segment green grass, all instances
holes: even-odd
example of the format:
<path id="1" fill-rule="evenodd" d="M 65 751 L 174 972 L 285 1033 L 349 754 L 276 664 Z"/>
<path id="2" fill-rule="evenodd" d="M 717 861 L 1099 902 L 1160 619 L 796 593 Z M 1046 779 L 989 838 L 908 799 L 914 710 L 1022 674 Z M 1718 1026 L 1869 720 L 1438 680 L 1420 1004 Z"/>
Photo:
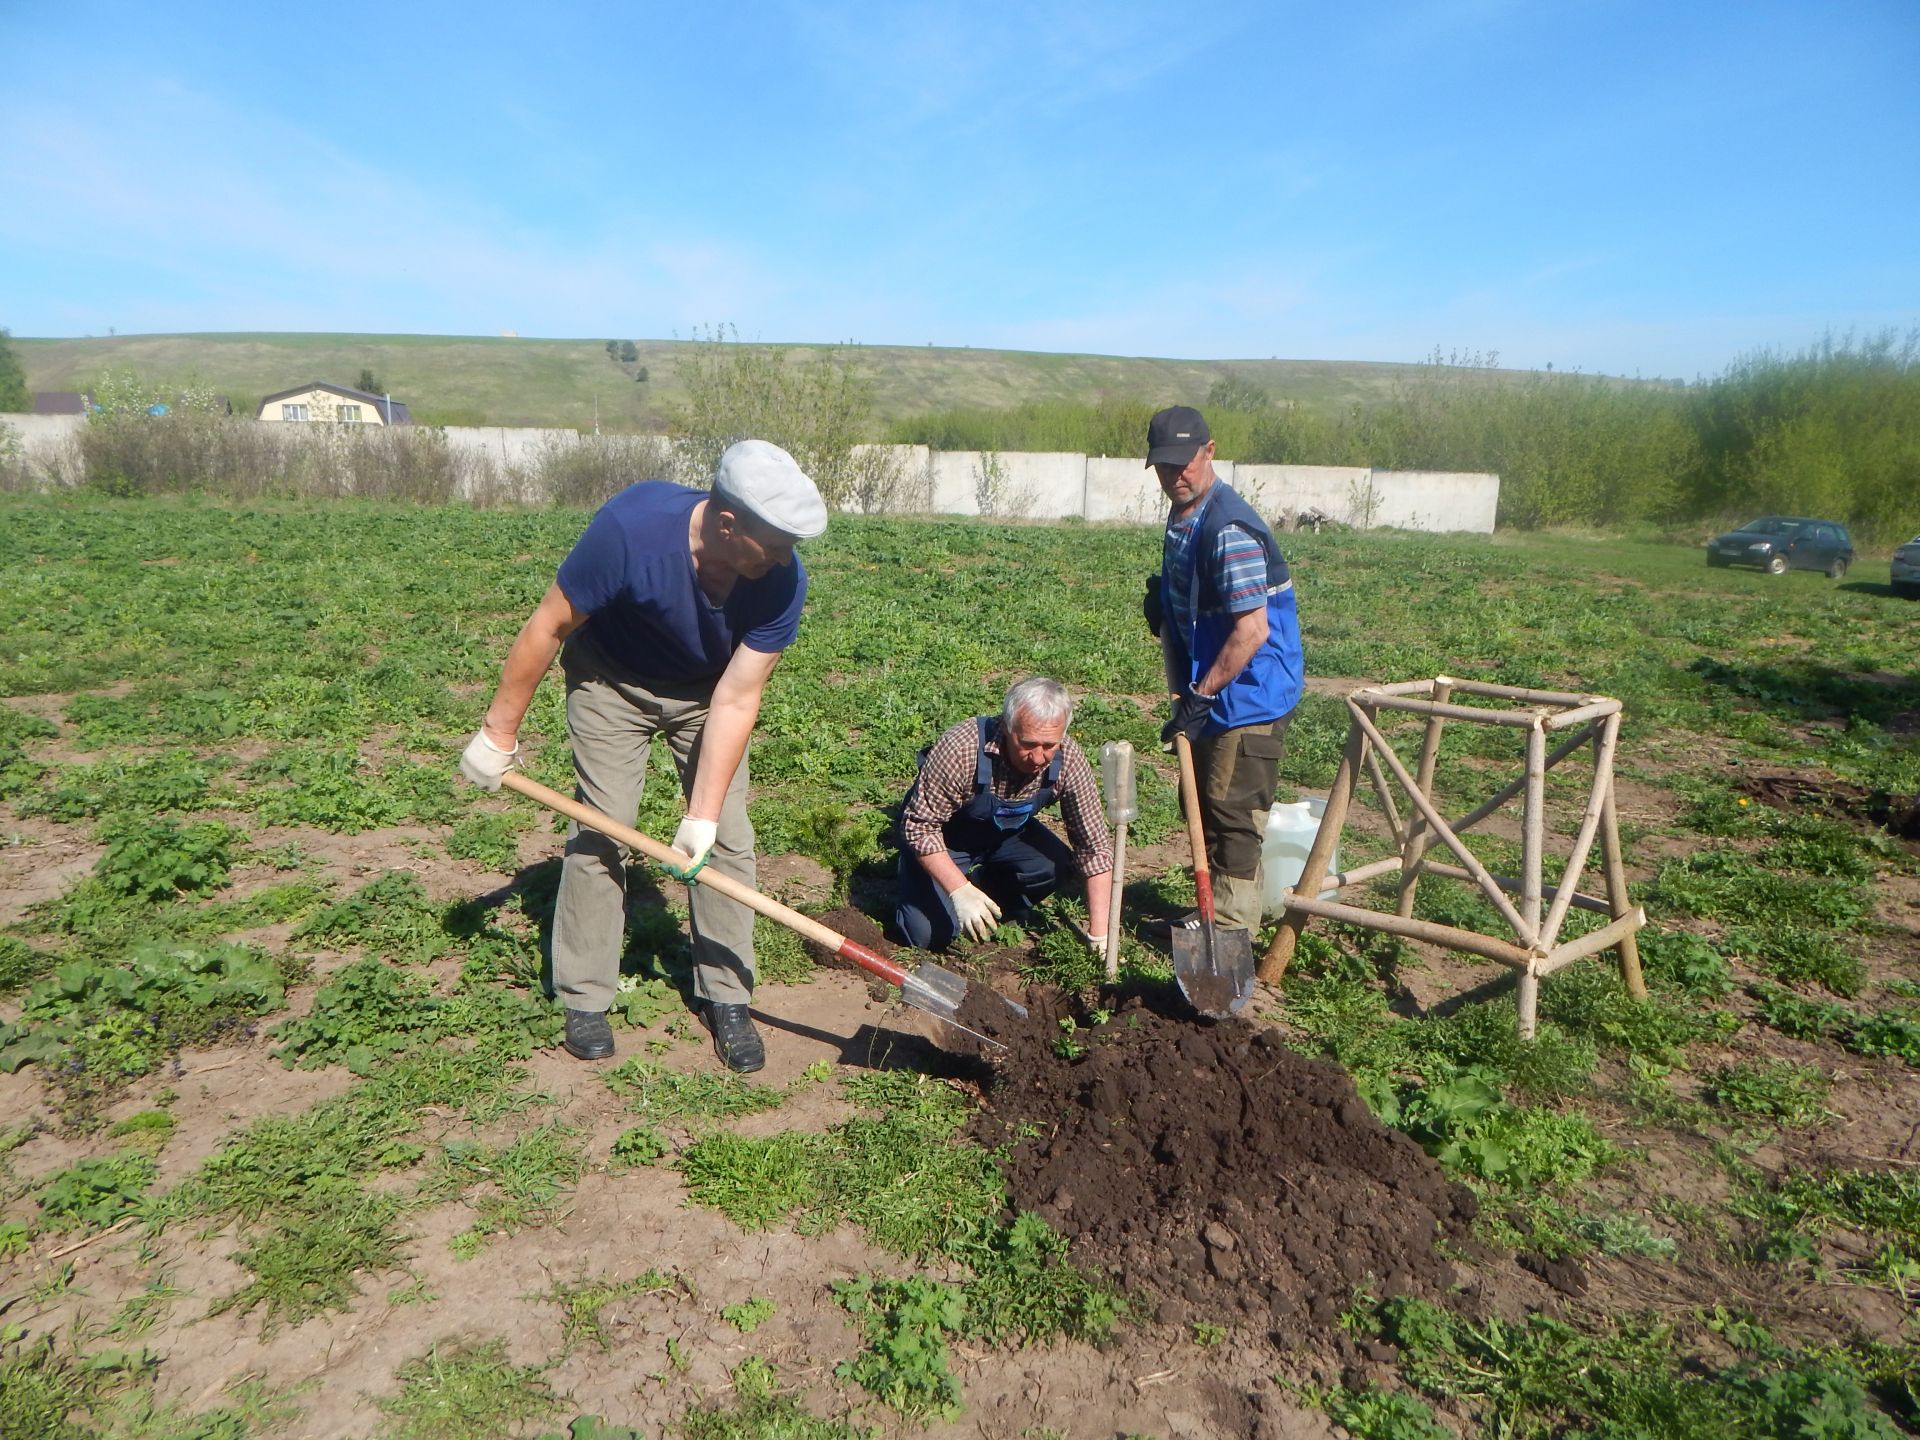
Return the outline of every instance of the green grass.
<path id="1" fill-rule="evenodd" d="M 84 1158 L 46 1178 L 39 1189 L 40 1226 L 51 1231 L 100 1229 L 139 1212 L 157 1168 L 147 1155 L 136 1152 L 123 1152 L 114 1156 Z"/>
<path id="2" fill-rule="evenodd" d="M 1785 1062 L 1762 1062 L 1742 1061 L 1718 1067 L 1705 1077 L 1705 1091 L 1712 1102 L 1726 1109 L 1791 1124 L 1809 1124 L 1828 1114 L 1825 1101 L 1832 1082 L 1825 1073 L 1813 1067 Z"/>
<path id="3" fill-rule="evenodd" d="M 778 1106 L 785 1099 L 785 1092 L 746 1081 L 736 1076 L 715 1074 L 703 1071 L 678 1072 L 652 1061 L 636 1058 L 624 1061 L 603 1073 L 607 1086 L 625 1101 L 629 1111 L 654 1125 L 670 1124 L 685 1128 L 699 1123 L 745 1116 Z"/>
<path id="4" fill-rule="evenodd" d="M 461 1196 L 480 1218 L 467 1250 L 563 1213 L 588 1141 L 553 1128 L 513 1058 L 552 1040 L 559 1014 L 538 989 L 557 866 L 534 865 L 506 895 L 443 904 L 403 870 L 332 887 L 320 868 L 342 843 L 314 835 L 394 822 L 430 865 L 450 846 L 471 878 L 524 832 L 558 847 L 546 816 L 455 784 L 450 767 L 510 639 L 584 521 L 582 513 L 10 499 L 0 531 L 0 811 L 81 846 L 105 823 L 122 850 L 0 934 L 0 1064 L 33 1066 L 69 1126 L 96 1124 L 104 1102 L 191 1051 L 269 1025 L 318 952 L 313 1002 L 274 1042 L 346 1093 L 231 1132 L 169 1193 L 94 1168 L 63 1187 L 58 1223 L 84 1227 L 144 1213 L 191 1257 L 217 1231 L 241 1278 L 203 1298 L 270 1328 L 426 1293 L 406 1272 L 419 1205 Z M 1860 1178 L 1742 1179 L 1737 1204 L 1664 1202 L 1637 1144 L 1662 1128 L 1737 1150 L 1779 1125 L 1831 1142 L 1824 1078 L 1854 1054 L 1920 1065 L 1920 998 L 1869 908 L 1912 857 L 1848 803 L 1770 808 L 1728 777 L 1771 768 L 1866 788 L 1920 787 L 1920 737 L 1891 721 L 1913 709 L 1911 611 L 1873 590 L 1705 572 L 1694 549 L 1621 539 L 1289 536 L 1313 672 L 1394 679 L 1445 671 L 1613 694 L 1628 702 L 1621 761 L 1672 854 L 1642 893 L 1656 921 L 1640 938 L 1652 1002 L 1629 1001 L 1605 960 L 1548 979 L 1537 1038 L 1519 1042 L 1506 989 L 1418 1016 L 1412 952 L 1316 921 L 1288 978 L 1282 1014 L 1310 1047 L 1347 1066 L 1366 1099 L 1485 1197 L 1480 1238 L 1496 1246 L 1692 1262 L 1729 1247 L 1827 1349 L 1729 1362 L 1690 1314 L 1452 1336 L 1465 1369 L 1403 1345 L 1401 1399 L 1417 1377 L 1457 1388 L 1419 1398 L 1491 1427 L 1662 1433 L 1702 1395 L 1759 1434 L 1782 1433 L 1789 1402 L 1857 1421 L 1844 1381 L 1901 1415 L 1911 1347 L 1855 1347 L 1781 1279 L 1826 1278 L 1920 1294 L 1920 1262 L 1901 1194 Z M 1157 659 L 1131 608 L 1158 547 L 1153 530 L 838 519 L 809 550 L 810 611 L 770 687 L 755 741 L 753 801 L 766 853 L 808 853 L 863 905 L 884 894 L 883 816 L 910 779 L 915 751 L 954 719 L 989 710 L 1017 672 L 1053 672 L 1083 697 L 1074 730 L 1085 744 L 1124 735 L 1142 754 L 1140 844 L 1173 831 L 1169 771 L 1154 742 Z M 1068 1261 L 1062 1238 L 1037 1217 L 1012 1215 L 992 1160 L 964 1136 L 968 1093 L 911 1073 L 865 1073 L 847 1086 L 857 1113 L 826 1132 L 740 1137 L 723 1128 L 791 1092 L 668 1065 L 689 960 L 684 913 L 636 902 L 626 936 L 621 1021 L 649 1029 L 614 1083 L 637 1112 L 604 1128 L 610 1168 L 674 1159 L 688 1195 L 751 1228 L 859 1225 L 903 1279 L 939 1279 L 965 1301 L 948 1348 L 1099 1339 L 1134 1313 Z M 695 1405 L 687 1434 L 845 1436 L 754 1364 L 726 1406 Z M 1315 694 L 1296 717 L 1282 779 L 1324 790 L 1346 729 L 1338 701 Z M 50 1274 L 41 1293 L 128 1337 L 166 1305 L 171 1270 L 138 1276 L 133 1309 L 86 1298 L 84 1272 Z M 567 782 L 560 687 L 544 685 L 524 729 L 534 774 Z M 1450 814 L 1490 783 L 1493 743 L 1463 741 L 1439 772 Z M 37 1248 L 38 1191 L 8 1172 L 1 1249 Z M 88 1151 L 153 1159 L 168 1101 Z M 1035 925 L 1040 967 L 1075 984 L 1091 976 L 1059 932 Z M 1553 1344 L 1586 1368 L 1566 1396 L 1541 1394 L 1537 1353 Z M 1182 873 L 1137 880 L 1130 910 L 1191 901 Z M 767 979 L 811 974 L 801 946 L 764 932 Z M 1422 886 L 1422 913 L 1485 920 L 1462 888 Z M 1354 1391 L 1356 1424 L 1417 1423 L 1416 1411 Z M 1818 1048 L 1800 1070 L 1766 1056 L 1765 1026 Z M 652 824 L 677 805 L 677 787 L 656 758 Z M 592 1288 L 613 1280 L 577 1280 L 580 1313 L 617 1314 Z M 1644 1328 L 1666 1326 L 1671 1363 L 1650 1354 Z M 1679 1098 L 1670 1077 L 1698 1073 L 1702 1099 Z M 1007 574 L 1022 575 L 1029 607 L 1005 604 Z M 1153 958 L 1129 933 L 1129 964 Z M 261 835 L 270 816 L 303 828 Z"/>
<path id="5" fill-rule="evenodd" d="M 514 1366 L 506 1359 L 506 1341 L 492 1339 L 435 1347 L 398 1370 L 399 1393 L 377 1401 L 384 1419 L 374 1433 L 379 1440 L 470 1440 L 479 1435 L 503 1435 L 524 1422 L 551 1416 L 564 1404 L 545 1379 L 543 1366 Z"/>
<path id="6" fill-rule="evenodd" d="M 751 1357 L 733 1370 L 732 1397 L 727 1403 L 694 1407 L 683 1416 L 677 1434 L 684 1440 L 878 1440 L 881 1428 L 860 1429 L 843 1420 L 817 1418 L 804 1407 L 796 1394 L 778 1391 L 778 1374 L 774 1367 L 757 1357 Z"/>
<path id="7" fill-rule="evenodd" d="M 503 1144 L 491 1146 L 468 1140 L 448 1140 L 438 1158 L 436 1172 L 428 1181 L 424 1192 L 436 1198 L 462 1198 L 476 1213 L 475 1223 L 450 1242 L 455 1254 L 464 1260 L 478 1254 L 496 1236 L 511 1236 L 530 1228 L 555 1224 L 566 1215 L 564 1201 L 585 1170 L 584 1145 L 573 1130 L 556 1122 L 538 1126 Z"/>

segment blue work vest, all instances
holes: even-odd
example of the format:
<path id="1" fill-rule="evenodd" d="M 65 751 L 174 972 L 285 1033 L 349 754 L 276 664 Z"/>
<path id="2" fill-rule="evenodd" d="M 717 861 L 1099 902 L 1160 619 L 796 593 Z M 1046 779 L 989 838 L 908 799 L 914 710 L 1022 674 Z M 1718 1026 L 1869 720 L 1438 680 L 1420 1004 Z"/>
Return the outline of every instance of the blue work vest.
<path id="1" fill-rule="evenodd" d="M 1063 751 L 1056 751 L 1041 778 L 1041 785 L 1030 797 L 1017 801 L 995 797 L 992 783 L 993 757 L 985 747 L 997 735 L 998 716 L 976 716 L 978 751 L 973 795 L 942 825 L 943 835 L 952 849 L 981 850 L 996 844 L 1000 835 L 1019 831 L 1040 811 L 1056 800 Z M 921 751 L 918 762 L 924 764 L 927 751 Z"/>
<path id="2" fill-rule="evenodd" d="M 1259 541 L 1265 553 L 1268 579 L 1267 604 L 1269 636 L 1239 675 L 1214 697 L 1205 734 L 1277 720 L 1293 712 L 1304 692 L 1304 661 L 1291 574 L 1267 524 L 1226 482 L 1216 479 L 1206 498 L 1189 553 L 1191 561 L 1186 611 L 1194 617 L 1184 635 L 1175 638 L 1185 645 L 1188 687 L 1197 683 L 1211 667 L 1232 628 L 1233 616 L 1218 606 L 1214 569 L 1214 546 L 1223 529 L 1235 525 Z M 1169 617 L 1176 613 L 1167 595 L 1171 581 L 1163 569 L 1161 577 L 1163 608 Z"/>

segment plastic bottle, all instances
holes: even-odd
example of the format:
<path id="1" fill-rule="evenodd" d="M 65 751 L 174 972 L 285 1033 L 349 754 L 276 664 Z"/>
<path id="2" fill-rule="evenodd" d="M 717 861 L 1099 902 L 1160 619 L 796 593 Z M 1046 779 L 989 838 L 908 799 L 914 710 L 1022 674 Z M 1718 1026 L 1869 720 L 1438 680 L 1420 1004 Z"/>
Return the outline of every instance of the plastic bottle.
<path id="1" fill-rule="evenodd" d="M 1284 895 L 1298 882 L 1325 811 L 1325 796 L 1306 796 L 1294 803 L 1275 803 L 1270 810 L 1263 838 L 1263 909 L 1268 918 L 1277 917 L 1284 909 Z M 1339 869 L 1337 845 L 1328 863 L 1328 875 L 1337 874 Z M 1322 895 L 1330 897 L 1336 893 L 1328 889 Z"/>

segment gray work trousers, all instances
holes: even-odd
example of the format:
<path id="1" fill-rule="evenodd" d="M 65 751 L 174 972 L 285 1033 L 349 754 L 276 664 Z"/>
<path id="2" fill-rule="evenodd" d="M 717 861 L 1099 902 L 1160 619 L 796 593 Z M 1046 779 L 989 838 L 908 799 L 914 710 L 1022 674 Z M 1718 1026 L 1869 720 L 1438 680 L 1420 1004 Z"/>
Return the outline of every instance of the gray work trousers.
<path id="1" fill-rule="evenodd" d="M 630 676 L 614 677 L 613 668 L 596 649 L 576 634 L 563 652 L 567 714 L 577 774 L 576 797 L 626 825 L 634 822 L 643 793 L 651 736 L 663 733 L 680 777 L 683 794 L 690 793 L 700 757 L 700 741 L 711 695 L 711 684 L 651 684 Z M 626 885 L 624 846 L 576 823 L 568 831 L 552 933 L 553 985 L 565 1008 L 602 1013 L 613 1003 L 624 944 Z M 752 910 L 697 883 L 689 887 L 696 994 L 715 1003 L 747 1003 L 755 983 Z M 726 792 L 707 868 L 757 889 L 753 830 L 747 813 L 748 765 L 745 755 Z"/>

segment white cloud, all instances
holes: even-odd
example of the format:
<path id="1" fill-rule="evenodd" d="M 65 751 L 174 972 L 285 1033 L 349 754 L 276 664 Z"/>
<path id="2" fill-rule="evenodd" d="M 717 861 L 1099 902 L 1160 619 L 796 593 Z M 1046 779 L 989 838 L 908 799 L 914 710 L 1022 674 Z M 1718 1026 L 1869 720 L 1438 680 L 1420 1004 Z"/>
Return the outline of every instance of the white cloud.
<path id="1" fill-rule="evenodd" d="M 614 235 L 560 236 L 373 163 L 327 139 L 255 115 L 244 115 L 170 83 L 105 113 L 67 109 L 17 110 L 0 120 L 0 185 L 13 199 L 0 219 L 0 240 L 50 259 L 97 265 L 104 276 L 134 270 L 166 273 L 179 300 L 114 302 L 126 325 L 142 324 L 128 310 L 204 328 L 217 323 L 430 330 L 463 328 L 463 317 L 488 314 L 487 329 L 516 324 L 591 335 L 612 327 L 648 333 L 729 317 L 765 304 L 782 289 L 744 248 L 699 236 L 677 219 L 667 240 L 633 242 Z M 628 217 L 623 233 L 670 232 L 665 222 L 645 215 Z M 125 136 L 165 135 L 165 144 L 133 145 Z"/>

